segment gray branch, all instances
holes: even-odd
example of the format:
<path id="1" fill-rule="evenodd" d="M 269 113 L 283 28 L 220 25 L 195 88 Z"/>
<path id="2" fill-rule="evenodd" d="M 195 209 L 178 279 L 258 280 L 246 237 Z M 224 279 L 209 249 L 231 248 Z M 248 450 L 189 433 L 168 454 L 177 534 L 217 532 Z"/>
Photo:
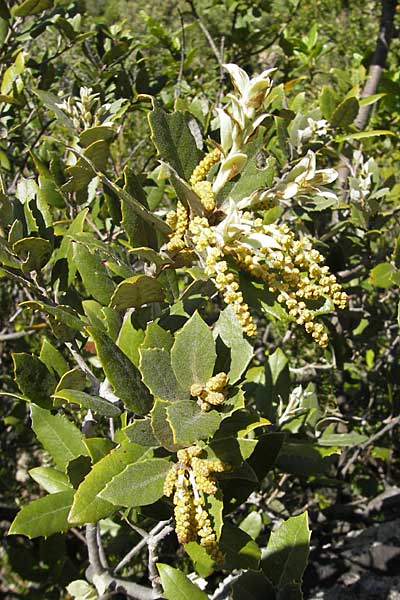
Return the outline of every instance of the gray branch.
<path id="1" fill-rule="evenodd" d="M 101 557 L 101 552 L 99 546 L 98 533 L 97 535 L 98 528 L 97 524 L 86 524 L 86 537 L 88 552 L 89 564 L 90 566 L 88 575 L 95 586 L 100 598 L 104 598 L 107 592 L 119 592 L 124 593 L 130 598 L 134 600 L 153 600 L 159 596 L 153 589 L 128 581 L 113 577 L 108 570 L 103 567 Z"/>

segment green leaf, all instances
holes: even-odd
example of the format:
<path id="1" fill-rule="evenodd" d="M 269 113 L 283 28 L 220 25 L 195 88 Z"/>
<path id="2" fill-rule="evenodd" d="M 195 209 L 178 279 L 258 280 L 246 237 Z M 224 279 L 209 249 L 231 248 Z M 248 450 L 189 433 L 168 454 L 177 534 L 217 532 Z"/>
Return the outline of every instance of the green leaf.
<path id="1" fill-rule="evenodd" d="M 83 330 L 84 324 L 80 319 L 76 311 L 68 306 L 58 305 L 60 306 L 55 307 L 39 301 L 33 300 L 35 301 L 26 301 L 20 304 L 20 306 L 35 310 L 40 310 L 51 316 L 58 322 L 63 324 L 69 328 L 79 331 Z"/>
<path id="2" fill-rule="evenodd" d="M 38 200 L 44 202 L 48 205 L 53 206 L 57 208 L 65 208 L 65 202 L 63 196 L 52 178 L 43 176 L 39 176 L 39 188 L 37 192 Z"/>
<path id="3" fill-rule="evenodd" d="M 147 349 L 140 349 L 140 370 L 142 374 L 143 380 L 154 396 L 164 400 L 173 401 L 189 399 L 189 393 L 180 386 L 171 367 L 171 357 L 167 350 L 160 348 L 151 348 Z"/>
<path id="4" fill-rule="evenodd" d="M 159 442 L 159 444 L 171 452 L 175 452 L 183 446 L 175 443 L 173 431 L 169 422 L 167 419 L 167 408 L 172 405 L 167 401 L 156 399 L 151 412 L 151 425 L 154 435 Z"/>
<path id="5" fill-rule="evenodd" d="M 355 139 L 355 140 L 384 135 L 394 135 L 394 132 L 389 130 L 367 130 L 369 131 L 364 131 L 352 133 L 349 133 L 345 135 L 338 136 L 334 138 L 335 142 L 340 142 L 347 141 L 351 139 Z"/>
<path id="6" fill-rule="evenodd" d="M 90 409 L 101 415 L 109 417 L 118 417 L 121 413 L 120 409 L 112 403 L 98 396 L 88 394 L 82 391 L 71 389 L 61 389 L 53 394 L 53 397 L 64 400 L 68 403 L 77 404 L 83 408 Z"/>
<path id="7" fill-rule="evenodd" d="M 248 514 L 240 523 L 239 528 L 245 532 L 255 541 L 260 534 L 263 526 L 262 518 L 261 515 L 257 512 L 253 511 Z"/>
<path id="8" fill-rule="evenodd" d="M 105 373 L 113 388 L 115 393 L 122 401 L 127 408 L 142 416 L 148 413 L 152 405 L 152 401 L 148 391 L 141 379 L 139 370 L 133 364 L 129 359 L 106 334 L 97 328 L 91 327 L 88 330 L 95 343 L 98 356 L 103 367 Z"/>
<path id="9" fill-rule="evenodd" d="M 94 438 L 85 438 L 84 443 L 87 449 L 91 459 L 93 465 L 103 458 L 113 450 L 115 446 L 114 442 L 107 438 Z"/>
<path id="10" fill-rule="evenodd" d="M 249 570 L 241 575 L 238 579 L 236 579 L 232 585 L 233 600 L 276 600 L 276 599 L 273 587 L 271 583 L 261 571 L 253 571 Z M 280 600 L 285 600 L 283 596 Z M 288 597 L 286 600 L 290 600 Z"/>
<path id="11" fill-rule="evenodd" d="M 47 537 L 53 533 L 65 531 L 68 527 L 67 516 L 73 500 L 74 490 L 70 490 L 51 494 L 32 502 L 28 505 L 23 507 L 17 515 L 10 527 L 9 534 L 20 534 L 25 535 L 30 538 L 41 536 Z"/>
<path id="12" fill-rule="evenodd" d="M 395 269 L 391 263 L 386 262 L 376 265 L 370 272 L 370 277 L 369 277 L 371 284 L 384 289 L 391 287 L 393 284 L 392 276 L 395 271 Z"/>
<path id="13" fill-rule="evenodd" d="M 189 390 L 194 383 L 205 385 L 212 375 L 216 358 L 215 344 L 211 330 L 196 311 L 193 315 L 176 335 L 174 344 L 171 350 L 171 364 L 176 377 L 179 383 L 184 389 Z"/>
<path id="14" fill-rule="evenodd" d="M 35 270 L 37 271 L 46 264 L 51 256 L 52 251 L 52 247 L 49 240 L 39 237 L 27 237 L 17 241 L 13 245 L 13 249 L 16 254 L 22 261 L 22 271 L 25 273 Z"/>
<path id="15" fill-rule="evenodd" d="M 83 441 L 84 436 L 63 414 L 52 415 L 50 411 L 43 409 L 33 403 L 31 406 L 32 422 L 32 428 L 41 444 L 51 455 L 57 467 L 64 470 L 70 461 L 81 455 L 87 455 L 88 453 Z"/>
<path id="16" fill-rule="evenodd" d="M 314 444 L 297 442 L 287 442 L 282 447 L 276 462 L 278 469 L 284 472 L 302 476 L 307 476 L 319 473 L 324 473 L 328 470 L 332 463 L 332 455 L 338 454 L 338 450 L 334 448 L 324 448 Z"/>
<path id="17" fill-rule="evenodd" d="M 36 467 L 28 471 L 33 480 L 41 486 L 46 491 L 51 494 L 70 490 L 72 487 L 67 477 L 63 472 L 51 467 Z"/>
<path id="18" fill-rule="evenodd" d="M 54 0 L 26 0 L 17 6 L 13 7 L 12 12 L 13 16 L 22 17 L 33 15 L 37 14 L 54 6 Z"/>
<path id="19" fill-rule="evenodd" d="M 98 141 L 109 141 L 115 136 L 116 132 L 115 128 L 111 126 L 102 125 L 89 128 L 85 130 L 80 134 L 79 138 L 81 146 L 85 148 Z"/>
<path id="20" fill-rule="evenodd" d="M 73 261 L 77 268 L 82 279 L 83 284 L 90 295 L 104 305 L 108 305 L 115 288 L 115 284 L 109 276 L 107 269 L 103 263 L 101 258 L 97 253 L 93 255 L 84 244 L 73 242 Z"/>
<path id="21" fill-rule="evenodd" d="M 127 311 L 124 317 L 123 322 L 118 335 L 117 342 L 118 346 L 136 367 L 138 367 L 140 358 L 139 353 L 139 348 L 144 339 L 144 331 L 141 329 L 135 329 L 131 320 L 131 311 Z"/>
<path id="22" fill-rule="evenodd" d="M 277 381 L 287 365 L 288 359 L 280 348 L 277 348 L 273 354 L 269 356 L 268 361 L 269 366 L 271 374 L 271 377 L 273 385 L 276 385 Z"/>
<path id="23" fill-rule="evenodd" d="M 318 440 L 318 445 L 331 447 L 330 446 L 344 447 L 349 446 L 349 447 L 361 444 L 365 442 L 369 438 L 365 435 L 360 434 L 357 432 L 352 432 L 350 433 L 324 433 Z"/>
<path id="24" fill-rule="evenodd" d="M 73 122 L 64 112 L 58 105 L 60 102 L 60 98 L 49 92 L 44 90 L 36 89 L 31 90 L 37 95 L 44 106 L 54 112 L 58 120 L 71 131 L 75 133 L 75 127 Z"/>
<path id="25" fill-rule="evenodd" d="M 197 147 L 196 142 L 189 128 L 189 123 L 194 119 L 190 114 L 177 111 L 171 114 L 165 113 L 156 100 L 152 98 L 153 106 L 153 110 L 149 115 L 149 121 L 152 133 L 152 140 L 162 160 L 174 168 L 180 177 L 188 181 L 194 169 L 200 161 L 201 153 Z"/>
<path id="26" fill-rule="evenodd" d="M 205 548 L 201 546 L 198 542 L 188 542 L 184 547 L 186 552 L 192 560 L 194 567 L 199 576 L 205 578 L 209 576 L 214 570 L 214 561 L 211 557 L 207 552 Z"/>
<path id="27" fill-rule="evenodd" d="M 353 122 L 357 115 L 359 110 L 359 102 L 353 95 L 340 103 L 336 108 L 331 116 L 330 121 L 332 127 L 345 127 L 349 126 Z"/>
<path id="28" fill-rule="evenodd" d="M 214 335 L 215 339 L 219 335 L 226 347 L 230 349 L 230 359 L 229 383 L 233 384 L 239 379 L 247 367 L 253 355 L 253 349 L 250 343 L 243 337 L 243 330 L 231 306 L 229 304 L 220 314 L 214 329 Z"/>
<path id="29" fill-rule="evenodd" d="M 114 477 L 121 472 L 130 464 L 138 460 L 147 450 L 135 444 L 129 443 L 115 449 L 95 464 L 78 488 L 75 495 L 74 500 L 68 519 L 69 523 L 75 525 L 82 525 L 85 523 L 93 523 L 112 514 L 116 509 L 113 504 L 99 497 L 100 492 L 104 489 L 108 482 Z"/>
<path id="30" fill-rule="evenodd" d="M 208 597 L 206 593 L 202 591 L 193 583 L 180 571 L 166 564 L 157 563 L 157 568 L 159 572 L 163 589 L 163 595 L 168 600 L 208 600 Z"/>
<path id="31" fill-rule="evenodd" d="M 194 400 L 173 402 L 167 409 L 167 417 L 172 429 L 174 442 L 183 445 L 189 445 L 198 440 L 212 437 L 219 427 L 222 417 L 215 409 L 208 412 L 203 412 Z"/>
<path id="32" fill-rule="evenodd" d="M 100 498 L 104 499 L 118 506 L 124 506 L 129 507 L 151 505 L 163 496 L 163 487 L 166 475 L 171 467 L 171 463 L 164 459 L 158 458 L 153 459 L 141 460 L 136 463 L 129 465 L 119 474 L 112 479 L 99 494 Z"/>
<path id="33" fill-rule="evenodd" d="M 46 366 L 50 372 L 55 372 L 61 377 L 69 370 L 69 366 L 67 362 L 59 350 L 54 347 L 48 339 L 45 336 L 42 341 L 42 344 L 39 358 Z"/>
<path id="34" fill-rule="evenodd" d="M 278 590 L 288 585 L 295 583 L 300 583 L 308 561 L 310 534 L 307 512 L 305 512 L 300 515 L 290 518 L 279 526 L 274 532 L 272 530 L 262 562 L 262 569 L 266 575 L 273 583 Z"/>
<path id="35" fill-rule="evenodd" d="M 140 274 L 129 278 L 121 282 L 116 288 L 113 294 L 110 302 L 110 306 L 118 310 L 123 310 L 131 307 L 138 308 L 145 304 L 156 302 L 162 302 L 164 298 L 164 292 L 162 287 L 158 280 L 153 277 Z"/>
<path id="36" fill-rule="evenodd" d="M 83 391 L 87 386 L 86 375 L 77 367 L 66 372 L 61 378 L 56 388 L 55 392 L 64 389 L 71 389 Z M 54 406 L 57 406 L 58 402 L 54 402 Z"/>
<path id="37" fill-rule="evenodd" d="M 337 104 L 336 95 L 331 87 L 324 85 L 322 88 L 319 98 L 319 104 L 321 109 L 321 113 L 324 119 L 330 120 L 335 109 Z"/>
<path id="38" fill-rule="evenodd" d="M 133 421 L 134 422 L 122 429 L 123 434 L 125 435 L 128 440 L 135 443 L 145 447 L 159 447 L 159 442 L 154 435 L 150 419 L 138 419 Z"/>
<path id="39" fill-rule="evenodd" d="M 223 527 L 220 542 L 220 546 L 221 550 L 225 556 L 225 563 L 224 567 L 229 570 L 236 569 L 257 569 L 261 556 L 261 551 L 257 544 L 253 541 L 249 535 L 237 527 L 226 522 Z"/>
<path id="40" fill-rule="evenodd" d="M 157 322 L 153 321 L 148 324 L 146 329 L 144 341 L 141 349 L 158 348 L 167 350 L 168 352 L 171 350 L 174 340 L 172 334 L 168 331 L 162 328 Z"/>
<path id="41" fill-rule="evenodd" d="M 44 363 L 35 356 L 25 353 L 12 353 L 12 357 L 14 365 L 14 377 L 17 384 L 22 393 L 31 400 L 40 406 L 50 408 L 51 405 L 50 396 L 53 393 L 56 386 L 56 382 L 54 377 L 47 368 Z"/>

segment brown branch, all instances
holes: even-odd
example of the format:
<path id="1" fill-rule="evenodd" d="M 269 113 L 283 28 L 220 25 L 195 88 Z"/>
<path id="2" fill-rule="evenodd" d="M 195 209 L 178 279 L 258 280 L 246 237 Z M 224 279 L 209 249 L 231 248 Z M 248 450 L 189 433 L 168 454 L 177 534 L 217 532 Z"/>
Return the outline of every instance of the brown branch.
<path id="1" fill-rule="evenodd" d="M 394 17 L 396 10 L 397 0 L 381 0 L 381 4 L 382 8 L 379 33 L 376 44 L 376 48 L 370 65 L 368 78 L 362 92 L 361 97 L 366 97 L 376 93 L 381 76 L 385 66 L 388 52 L 394 33 Z M 355 120 L 354 124 L 358 129 L 362 130 L 366 127 L 370 113 L 371 105 L 367 105 L 361 107 Z"/>

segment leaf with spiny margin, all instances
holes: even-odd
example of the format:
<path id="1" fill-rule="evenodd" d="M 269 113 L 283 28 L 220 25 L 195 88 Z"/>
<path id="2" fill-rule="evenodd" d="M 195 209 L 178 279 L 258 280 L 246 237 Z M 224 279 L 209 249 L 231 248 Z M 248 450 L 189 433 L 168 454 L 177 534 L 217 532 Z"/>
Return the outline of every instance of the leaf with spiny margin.
<path id="1" fill-rule="evenodd" d="M 147 325 L 144 341 L 143 340 L 142 349 L 157 348 L 161 348 L 170 351 L 172 347 L 174 340 L 172 334 L 168 331 L 164 329 L 156 322 L 152 322 Z"/>
<path id="2" fill-rule="evenodd" d="M 153 110 L 149 115 L 149 121 L 152 134 L 152 140 L 162 160 L 175 169 L 180 177 L 188 181 L 194 169 L 200 161 L 201 153 L 197 147 L 196 142 L 189 127 L 189 122 L 194 118 L 190 115 L 179 111 L 169 114 L 164 111 L 156 100 L 152 97 Z"/>
<path id="3" fill-rule="evenodd" d="M 131 307 L 138 308 L 142 305 L 157 302 L 162 302 L 164 298 L 164 293 L 163 288 L 157 279 L 143 274 L 139 274 L 124 280 L 118 284 L 110 300 L 110 306 L 115 309 L 120 310 L 124 310 Z"/>
<path id="4" fill-rule="evenodd" d="M 154 435 L 159 442 L 159 444 L 171 452 L 175 452 L 180 449 L 183 445 L 175 443 L 173 431 L 169 422 L 167 419 L 167 410 L 171 403 L 158 399 L 157 398 L 151 412 L 151 425 Z"/>
<path id="5" fill-rule="evenodd" d="M 163 595 L 168 600 L 208 600 L 207 594 L 201 590 L 185 576 L 183 572 L 168 565 L 167 564 L 157 563 L 157 568 L 159 572 L 163 589 Z"/>
<path id="6" fill-rule="evenodd" d="M 216 356 L 215 344 L 211 330 L 196 311 L 176 335 L 174 344 L 171 350 L 171 360 L 172 368 L 179 383 L 184 389 L 189 390 L 194 383 L 204 385 L 212 376 L 217 354 Z"/>
<path id="7" fill-rule="evenodd" d="M 136 419 L 131 424 L 126 427 L 122 429 L 122 433 L 125 435 L 128 440 L 135 443 L 145 447 L 158 447 L 160 443 L 155 436 L 153 432 L 151 421 L 150 419 Z"/>
<path id="8" fill-rule="evenodd" d="M 225 561 L 224 567 L 229 570 L 238 569 L 258 569 L 261 553 L 260 549 L 254 540 L 246 533 L 234 525 L 226 523 L 223 525 L 220 541 L 220 548 L 224 555 Z"/>
<path id="9" fill-rule="evenodd" d="M 250 343 L 243 337 L 243 330 L 231 306 L 229 304 L 220 314 L 213 333 L 215 339 L 219 335 L 226 347 L 230 349 L 231 356 L 230 359 L 229 382 L 231 384 L 235 383 L 241 376 L 247 367 L 253 355 L 253 349 Z"/>
<path id="10" fill-rule="evenodd" d="M 171 467 L 171 463 L 165 459 L 159 458 L 149 458 L 127 466 L 123 471 L 112 479 L 99 494 L 100 497 L 118 506 L 132 507 L 143 506 L 152 504 L 158 500 L 163 496 L 163 488 L 166 475 Z"/>
<path id="11" fill-rule="evenodd" d="M 276 530 L 271 532 L 268 544 L 261 563 L 262 570 L 275 586 L 279 590 L 290 584 L 300 583 L 305 569 L 307 565 L 309 550 L 309 545 L 311 532 L 308 526 L 308 518 L 307 511 L 297 516 L 290 518 L 279 526 Z"/>
<path id="12" fill-rule="evenodd" d="M 14 378 L 23 395 L 44 408 L 50 408 L 51 404 L 50 395 L 53 393 L 56 386 L 56 381 L 53 375 L 47 368 L 43 362 L 36 356 L 25 353 L 12 353 L 12 357 L 14 365 Z"/>
<path id="13" fill-rule="evenodd" d="M 173 402 L 167 409 L 167 417 L 172 429 L 174 442 L 183 445 L 190 445 L 198 440 L 211 438 L 217 430 L 221 422 L 222 416 L 215 409 L 208 412 L 203 412 L 194 400 Z"/>
<path id="14" fill-rule="evenodd" d="M 144 382 L 155 397 L 173 402 L 180 400 L 184 400 L 189 398 L 189 392 L 184 390 L 179 384 L 171 367 L 171 358 L 169 352 L 162 348 L 154 348 L 142 349 L 139 350 L 140 356 L 140 369 Z"/>
<path id="15" fill-rule="evenodd" d="M 104 499 L 100 498 L 99 494 L 105 487 L 110 480 L 121 472 L 130 464 L 140 459 L 147 449 L 131 443 L 127 443 L 113 450 L 103 458 L 96 463 L 80 485 L 76 492 L 71 510 L 68 516 L 68 522 L 73 525 L 82 525 L 85 523 L 93 523 L 110 515 L 115 512 L 116 508 L 113 504 Z"/>
<path id="16" fill-rule="evenodd" d="M 83 408 L 90 409 L 99 414 L 108 417 L 118 417 L 121 413 L 120 409 L 114 404 L 99 396 L 91 395 L 81 391 L 70 389 L 63 389 L 54 393 L 53 397 L 63 400 L 67 403 L 73 404 L 77 404 Z"/>
<path id="17" fill-rule="evenodd" d="M 110 338 L 110 337 L 96 327 L 89 327 L 88 330 L 94 341 L 96 346 L 97 353 L 105 373 L 113 388 L 115 393 L 122 401 L 127 409 L 131 410 L 141 416 L 147 414 L 150 409 L 152 404 L 152 400 L 148 391 L 142 380 L 138 369 Z"/>
<path id="18" fill-rule="evenodd" d="M 73 261 L 77 268 L 82 279 L 83 284 L 88 294 L 89 294 L 99 302 L 107 306 L 115 289 L 115 284 L 109 276 L 107 269 L 103 263 L 101 258 L 97 253 L 92 254 L 84 244 L 80 243 L 72 242 L 73 246 Z"/>
<path id="19" fill-rule="evenodd" d="M 52 457 L 57 467 L 64 470 L 70 461 L 81 455 L 87 455 L 88 452 L 83 442 L 84 437 L 78 428 L 63 415 L 52 415 L 51 412 L 40 407 L 35 404 L 31 404 L 32 428 L 41 444 L 49 453 Z"/>
<path id="20" fill-rule="evenodd" d="M 17 515 L 10 527 L 9 534 L 21 534 L 30 538 L 30 539 L 41 536 L 47 537 L 54 533 L 65 531 L 68 527 L 67 516 L 72 504 L 74 493 L 74 489 L 55 493 L 38 499 L 23 507 Z"/>
<path id="21" fill-rule="evenodd" d="M 28 472 L 32 479 L 37 483 L 45 490 L 49 493 L 52 494 L 73 489 L 66 475 L 62 472 L 52 467 L 37 467 L 29 470 Z"/>

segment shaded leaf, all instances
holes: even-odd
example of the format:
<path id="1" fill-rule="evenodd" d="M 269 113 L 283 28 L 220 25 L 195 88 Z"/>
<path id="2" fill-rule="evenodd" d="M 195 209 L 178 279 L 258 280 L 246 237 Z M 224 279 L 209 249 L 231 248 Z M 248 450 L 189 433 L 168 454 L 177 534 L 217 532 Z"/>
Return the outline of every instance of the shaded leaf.
<path id="1" fill-rule="evenodd" d="M 261 565 L 264 572 L 278 589 L 294 583 L 300 583 L 308 561 L 310 535 L 311 535 L 308 525 L 308 517 L 306 511 L 300 515 L 290 518 L 279 526 L 276 530 L 272 531 L 268 543 Z"/>
<path id="2" fill-rule="evenodd" d="M 220 542 L 220 546 L 221 550 L 225 556 L 225 568 L 230 570 L 233 569 L 257 569 L 261 556 L 261 552 L 257 544 L 253 541 L 249 535 L 237 527 L 226 522 L 223 527 Z"/>
<path id="3" fill-rule="evenodd" d="M 140 415 L 145 415 L 151 409 L 152 401 L 149 393 L 141 379 L 140 372 L 129 359 L 107 335 L 97 328 L 91 327 L 87 329 L 93 338 L 96 346 L 97 353 L 105 373 L 113 388 L 115 393 L 122 401 L 126 407 Z"/>
<path id="4" fill-rule="evenodd" d="M 14 365 L 14 377 L 17 384 L 22 393 L 31 400 L 40 406 L 50 408 L 51 406 L 50 396 L 54 391 L 56 384 L 55 378 L 40 359 L 33 355 L 25 353 L 12 353 L 12 357 Z"/>
<path id="5" fill-rule="evenodd" d="M 253 355 L 253 349 L 250 343 L 243 337 L 243 330 L 231 306 L 229 304 L 220 314 L 214 329 L 214 338 L 219 335 L 225 345 L 231 350 L 229 377 L 229 383 L 233 384 L 239 379 L 247 367 Z"/>
<path id="6" fill-rule="evenodd" d="M 83 408 L 90 409 L 101 415 L 109 417 L 117 417 L 121 412 L 119 408 L 114 404 L 98 396 L 88 394 L 82 391 L 70 389 L 62 389 L 52 394 L 55 398 L 64 400 L 68 403 L 77 404 Z"/>
<path id="7" fill-rule="evenodd" d="M 160 445 L 172 452 L 176 452 L 182 446 L 176 443 L 175 444 L 173 431 L 169 422 L 167 419 L 167 408 L 172 405 L 167 401 L 156 399 L 151 412 L 151 425 L 154 435 L 158 440 Z"/>
<path id="8" fill-rule="evenodd" d="M 352 123 L 356 117 L 358 113 L 359 109 L 359 104 L 358 99 L 352 96 L 342 101 L 336 108 L 331 116 L 330 121 L 332 127 L 346 127 Z"/>
<path id="9" fill-rule="evenodd" d="M 140 445 L 146 447 L 159 447 L 159 442 L 154 435 L 150 419 L 136 419 L 129 425 L 122 430 L 128 440 L 132 442 Z"/>
<path id="10" fill-rule="evenodd" d="M 162 287 L 158 280 L 152 277 L 141 274 L 127 279 L 118 284 L 113 294 L 110 302 L 110 306 L 118 310 L 123 310 L 132 307 L 137 308 L 145 304 L 156 302 L 162 302 L 164 298 L 164 292 Z"/>
<path id="11" fill-rule="evenodd" d="M 103 263 L 101 258 L 97 253 L 93 255 L 84 244 L 73 242 L 73 259 L 74 263 L 77 268 L 82 279 L 83 284 L 90 295 L 104 305 L 108 305 L 115 288 L 115 284 L 109 276 L 107 269 Z"/>

